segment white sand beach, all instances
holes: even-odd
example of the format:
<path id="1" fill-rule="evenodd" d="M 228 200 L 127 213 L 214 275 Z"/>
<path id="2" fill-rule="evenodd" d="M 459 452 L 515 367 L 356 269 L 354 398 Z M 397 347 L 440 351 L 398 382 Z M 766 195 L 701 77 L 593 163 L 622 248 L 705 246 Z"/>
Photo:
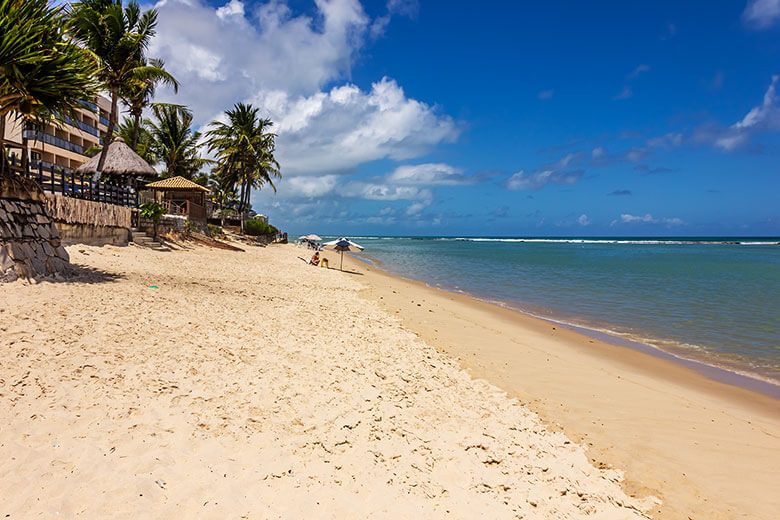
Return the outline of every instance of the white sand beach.
<path id="1" fill-rule="evenodd" d="M 590 353 L 592 341 L 568 331 L 549 331 L 546 322 L 498 313 L 490 306 L 390 276 L 347 258 L 348 272 L 310 267 L 298 258 L 306 254 L 293 246 L 275 245 L 235 252 L 199 247 L 165 253 L 137 247 L 69 247 L 78 275 L 69 281 L 7 284 L 0 288 L 0 489 L 0 514 L 9 518 L 484 518 L 489 519 L 772 518 L 779 427 L 772 401 L 756 401 L 752 408 L 695 379 L 688 387 L 628 349 Z"/>
<path id="2" fill-rule="evenodd" d="M 0 514 L 13 518 L 575 518 L 640 519 L 653 499 L 629 497 L 620 487 L 621 471 L 593 467 L 581 446 L 546 428 L 532 411 L 491 384 L 471 378 L 461 367 L 405 329 L 376 303 L 360 296 L 360 276 L 306 266 L 293 246 L 255 248 L 239 253 L 203 248 L 165 253 L 133 247 L 119 248 L 74 246 L 69 249 L 73 262 L 81 266 L 79 278 L 70 282 L 5 285 L 0 293 L 0 321 L 3 362 L 0 366 Z"/>

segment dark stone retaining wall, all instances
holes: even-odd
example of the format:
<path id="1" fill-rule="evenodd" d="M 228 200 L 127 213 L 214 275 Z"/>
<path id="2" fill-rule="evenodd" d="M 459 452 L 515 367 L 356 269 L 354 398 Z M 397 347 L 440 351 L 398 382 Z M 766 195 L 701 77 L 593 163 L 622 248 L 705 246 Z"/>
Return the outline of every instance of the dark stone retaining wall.
<path id="1" fill-rule="evenodd" d="M 61 244 L 60 234 L 47 212 L 45 194 L 31 181 L 10 175 L 1 175 L 0 180 L 0 282 L 8 282 L 21 278 L 36 278 L 46 276 L 60 276 L 69 270 L 69 256 Z"/>

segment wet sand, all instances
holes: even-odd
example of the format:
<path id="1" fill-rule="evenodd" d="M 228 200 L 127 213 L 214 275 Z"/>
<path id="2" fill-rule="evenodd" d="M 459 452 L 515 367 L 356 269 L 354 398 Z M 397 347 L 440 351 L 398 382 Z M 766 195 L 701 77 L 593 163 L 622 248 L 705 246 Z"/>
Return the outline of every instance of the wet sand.
<path id="1" fill-rule="evenodd" d="M 422 283 L 390 275 L 353 258 L 344 263 L 369 285 L 362 294 L 381 303 L 383 308 L 427 343 L 453 358 L 473 376 L 492 383 L 536 411 L 551 428 L 557 428 L 573 440 L 587 447 L 592 464 L 625 469 L 625 488 L 630 494 L 658 496 L 664 502 L 652 510 L 654 517 L 676 519 L 774 519 L 780 509 L 780 401 L 749 390 L 715 381 L 688 367 L 660 357 L 607 343 L 546 321 L 462 295 L 431 288 Z"/>

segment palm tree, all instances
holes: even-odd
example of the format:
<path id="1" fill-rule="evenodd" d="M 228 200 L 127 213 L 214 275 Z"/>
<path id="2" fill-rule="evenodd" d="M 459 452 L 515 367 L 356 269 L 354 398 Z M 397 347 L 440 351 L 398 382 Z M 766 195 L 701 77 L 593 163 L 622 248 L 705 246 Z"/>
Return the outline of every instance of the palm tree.
<path id="1" fill-rule="evenodd" d="M 209 176 L 207 186 L 210 190 L 210 197 L 213 202 L 217 204 L 220 214 L 220 225 L 224 227 L 224 223 L 227 206 L 232 206 L 238 203 L 238 196 L 236 192 L 233 188 L 224 185 L 220 176 L 215 173 Z"/>
<path id="2" fill-rule="evenodd" d="M 148 121 L 150 136 L 150 150 L 157 158 L 165 164 L 165 171 L 160 175 L 164 177 L 181 176 L 191 180 L 198 172 L 202 166 L 210 161 L 199 157 L 199 142 L 201 134 L 192 130 L 193 114 L 185 107 L 175 105 L 153 104 L 154 120 Z"/>
<path id="3" fill-rule="evenodd" d="M 172 83 L 176 80 L 163 69 L 149 64 L 145 61 L 144 54 L 150 40 L 154 36 L 157 17 L 157 10 L 151 9 L 142 13 L 137 3 L 132 0 L 124 8 L 121 0 L 82 0 L 70 6 L 69 21 L 71 32 L 76 40 L 85 46 L 99 62 L 98 79 L 111 94 L 111 109 L 105 144 L 100 155 L 96 175 L 102 170 L 109 144 L 111 140 L 118 117 L 118 100 L 120 91 L 133 85 L 143 86 L 147 81 L 164 81 Z"/>
<path id="4" fill-rule="evenodd" d="M 152 148 L 152 138 L 150 130 L 151 122 L 147 119 L 141 119 L 136 126 L 134 119 L 125 118 L 117 127 L 116 135 L 121 138 L 126 143 L 130 142 L 135 136 L 137 140 L 135 151 L 149 164 L 154 164 L 159 161 Z M 84 156 L 92 157 L 100 153 L 103 147 L 97 145 L 84 150 Z"/>
<path id="5" fill-rule="evenodd" d="M 226 187 L 240 187 L 239 208 L 243 227 L 243 212 L 250 203 L 252 188 L 260 188 L 267 183 L 276 191 L 273 179 L 281 178 L 279 166 L 273 155 L 275 150 L 275 134 L 267 131 L 274 123 L 269 119 L 258 117 L 259 110 L 251 105 L 239 103 L 225 113 L 228 123 L 216 121 L 211 123 L 212 129 L 207 132 L 209 150 L 216 153 L 217 163 L 216 171 L 222 180 L 222 185 Z"/>
<path id="6" fill-rule="evenodd" d="M 97 65 L 88 52 L 66 38 L 66 22 L 61 8 L 50 8 L 47 0 L 0 0 L 0 142 L 4 139 L 6 116 L 11 112 L 16 112 L 22 119 L 33 122 L 40 126 L 53 119 L 56 114 L 73 114 L 75 108 L 80 107 L 80 101 L 96 94 L 96 81 Z M 5 147 L 0 143 L 0 173 L 5 169 Z"/>
<path id="7" fill-rule="evenodd" d="M 155 154 L 153 148 L 153 140 L 151 132 L 151 122 L 147 119 L 137 119 L 124 118 L 118 127 L 117 134 L 120 137 L 127 143 L 135 139 L 135 144 L 133 148 L 147 163 L 152 164 L 158 163 L 158 158 Z"/>
<path id="8" fill-rule="evenodd" d="M 137 147 L 142 114 L 144 109 L 150 106 L 156 90 L 158 83 L 165 83 L 171 85 L 177 93 L 179 84 L 171 75 L 170 77 L 150 78 L 144 81 L 136 81 L 124 87 L 120 93 L 123 100 L 128 107 L 130 113 L 133 118 L 132 131 L 129 135 L 129 140 L 124 136 L 125 142 L 131 143 L 132 149 L 138 152 Z M 164 61 L 160 59 L 149 59 L 146 64 L 164 71 Z"/>

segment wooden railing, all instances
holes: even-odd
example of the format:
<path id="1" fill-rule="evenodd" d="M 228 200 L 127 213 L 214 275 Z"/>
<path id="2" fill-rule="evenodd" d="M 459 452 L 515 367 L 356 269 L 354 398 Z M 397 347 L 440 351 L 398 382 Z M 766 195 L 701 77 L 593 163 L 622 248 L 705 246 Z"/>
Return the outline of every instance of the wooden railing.
<path id="1" fill-rule="evenodd" d="M 161 202 L 167 214 L 184 216 L 190 219 L 202 220 L 206 220 L 206 207 L 188 200 L 165 200 Z"/>
<path id="2" fill-rule="evenodd" d="M 94 183 L 89 176 L 79 175 L 60 167 L 53 165 L 47 165 L 42 162 L 31 161 L 24 168 L 20 159 L 13 153 L 9 158 L 11 170 L 36 182 L 46 192 L 53 194 L 70 197 L 134 208 L 138 205 L 137 193 L 130 187 L 110 182 L 98 181 Z"/>

